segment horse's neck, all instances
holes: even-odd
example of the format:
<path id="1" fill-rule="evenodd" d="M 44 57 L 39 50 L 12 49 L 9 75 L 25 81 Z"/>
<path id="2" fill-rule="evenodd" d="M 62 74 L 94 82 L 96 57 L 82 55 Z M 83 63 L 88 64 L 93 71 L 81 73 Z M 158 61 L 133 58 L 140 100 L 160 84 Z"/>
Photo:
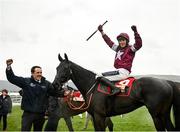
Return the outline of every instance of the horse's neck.
<path id="1" fill-rule="evenodd" d="M 72 68 L 71 66 L 73 77 L 72 75 L 72 80 L 81 93 L 85 95 L 90 89 L 95 82 L 95 78 L 96 74 L 88 70 L 83 68 L 80 66 L 76 64 L 72 63 Z"/>

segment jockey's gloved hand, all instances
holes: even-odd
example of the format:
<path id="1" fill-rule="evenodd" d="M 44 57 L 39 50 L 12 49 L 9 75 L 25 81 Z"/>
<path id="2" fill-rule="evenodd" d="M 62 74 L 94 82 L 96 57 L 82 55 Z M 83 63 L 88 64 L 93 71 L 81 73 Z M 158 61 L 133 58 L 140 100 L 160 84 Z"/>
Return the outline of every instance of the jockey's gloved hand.
<path id="1" fill-rule="evenodd" d="M 131 28 L 134 32 L 135 34 L 137 31 L 137 29 L 135 25 L 132 25 Z"/>
<path id="2" fill-rule="evenodd" d="M 100 25 L 99 24 L 98 29 L 100 32 L 103 32 L 103 27 L 104 26 Z"/>
<path id="3" fill-rule="evenodd" d="M 7 67 L 11 66 L 11 65 L 13 62 L 13 60 L 11 59 L 7 59 L 9 60 L 6 60 Z"/>

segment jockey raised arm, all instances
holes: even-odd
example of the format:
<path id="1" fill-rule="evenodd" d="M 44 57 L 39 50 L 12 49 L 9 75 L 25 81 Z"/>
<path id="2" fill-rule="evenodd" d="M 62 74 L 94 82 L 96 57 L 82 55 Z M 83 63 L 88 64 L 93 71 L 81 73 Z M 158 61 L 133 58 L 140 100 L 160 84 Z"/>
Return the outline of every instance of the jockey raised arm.
<path id="1" fill-rule="evenodd" d="M 104 33 L 102 25 L 99 25 L 98 28 L 104 40 L 109 47 L 116 52 L 115 58 L 114 61 L 114 66 L 116 70 L 114 71 L 106 72 L 101 74 L 106 77 L 98 77 L 101 81 L 110 86 L 114 91 L 113 93 L 116 94 L 120 92 L 120 89 L 114 86 L 110 81 L 114 81 L 127 78 L 131 72 L 132 65 L 135 55 L 136 51 L 138 51 L 142 46 L 142 40 L 137 30 L 136 26 L 131 26 L 132 31 L 133 30 L 135 38 L 135 43 L 132 45 L 129 44 L 130 38 L 129 40 L 129 35 L 126 33 L 120 33 L 117 37 L 118 44 L 116 44 Z"/>

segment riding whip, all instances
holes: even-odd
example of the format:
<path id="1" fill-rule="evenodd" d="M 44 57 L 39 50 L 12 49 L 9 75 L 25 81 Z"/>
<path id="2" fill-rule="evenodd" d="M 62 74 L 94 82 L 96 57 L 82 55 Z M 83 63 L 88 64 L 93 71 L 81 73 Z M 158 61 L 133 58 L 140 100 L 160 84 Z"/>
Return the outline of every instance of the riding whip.
<path id="1" fill-rule="evenodd" d="M 93 32 L 86 40 L 87 41 L 99 30 L 97 30 Z M 107 20 L 101 25 L 104 26 L 108 21 Z"/>

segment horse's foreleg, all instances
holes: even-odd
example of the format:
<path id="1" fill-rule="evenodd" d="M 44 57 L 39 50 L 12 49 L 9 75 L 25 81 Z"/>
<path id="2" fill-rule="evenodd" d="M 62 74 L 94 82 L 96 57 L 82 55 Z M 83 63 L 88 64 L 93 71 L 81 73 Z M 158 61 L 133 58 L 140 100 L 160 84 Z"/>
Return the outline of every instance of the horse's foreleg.
<path id="1" fill-rule="evenodd" d="M 94 127 L 95 131 L 105 131 L 105 119 L 107 118 L 100 116 L 102 115 L 96 114 L 95 113 L 93 117 Z"/>
<path id="2" fill-rule="evenodd" d="M 64 119 L 66 123 L 66 125 L 67 125 L 70 132 L 73 132 L 74 130 L 72 124 L 71 117 L 64 117 Z"/>
<path id="3" fill-rule="evenodd" d="M 107 117 L 105 120 L 105 128 L 108 127 L 109 131 L 113 132 L 111 131 L 113 131 L 113 125 L 112 121 L 110 117 Z"/>
<path id="4" fill-rule="evenodd" d="M 44 131 L 56 131 L 57 129 L 58 123 L 60 119 L 58 116 L 54 115 L 55 116 L 49 116 L 47 123 L 45 127 Z"/>

